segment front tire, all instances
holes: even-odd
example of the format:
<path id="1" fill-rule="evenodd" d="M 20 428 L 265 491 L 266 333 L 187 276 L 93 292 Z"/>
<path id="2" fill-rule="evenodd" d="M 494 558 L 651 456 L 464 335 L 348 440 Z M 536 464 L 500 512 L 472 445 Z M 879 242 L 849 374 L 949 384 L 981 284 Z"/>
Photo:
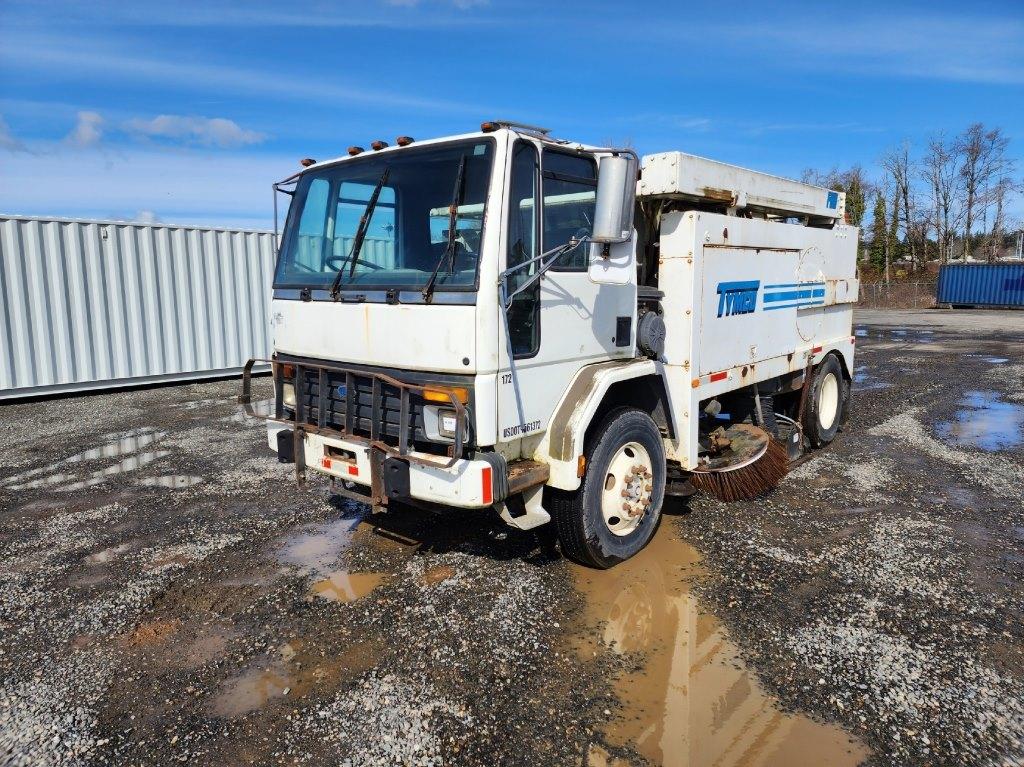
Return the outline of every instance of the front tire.
<path id="1" fill-rule="evenodd" d="M 649 543 L 660 522 L 666 482 L 666 464 L 661 432 L 649 415 L 637 409 L 621 408 L 611 412 L 603 419 L 585 448 L 586 472 L 579 489 L 573 492 L 552 491 L 549 505 L 564 555 L 580 564 L 606 569 L 635 555 Z"/>

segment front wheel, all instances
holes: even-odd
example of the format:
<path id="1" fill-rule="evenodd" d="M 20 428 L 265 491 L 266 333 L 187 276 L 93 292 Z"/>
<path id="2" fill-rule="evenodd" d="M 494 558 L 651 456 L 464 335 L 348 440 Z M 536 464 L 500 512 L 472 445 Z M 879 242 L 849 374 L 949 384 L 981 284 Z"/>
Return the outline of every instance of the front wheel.
<path id="1" fill-rule="evenodd" d="M 645 547 L 654 535 L 660 520 L 666 481 L 666 464 L 661 434 L 651 417 L 639 410 L 624 408 L 610 412 L 603 420 L 586 447 L 586 473 L 579 489 L 574 492 L 552 491 L 549 504 L 563 552 L 567 557 L 582 564 L 605 569 L 631 557 Z"/>

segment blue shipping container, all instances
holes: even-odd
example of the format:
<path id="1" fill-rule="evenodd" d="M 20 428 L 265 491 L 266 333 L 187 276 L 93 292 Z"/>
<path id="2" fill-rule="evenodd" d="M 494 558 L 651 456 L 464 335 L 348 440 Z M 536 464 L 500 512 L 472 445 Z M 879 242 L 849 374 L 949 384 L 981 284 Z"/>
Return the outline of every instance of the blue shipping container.
<path id="1" fill-rule="evenodd" d="M 994 264 L 952 264 L 941 267 L 938 280 L 937 304 L 945 304 L 1004 307 L 1024 307 L 1024 263 L 996 263 Z"/>

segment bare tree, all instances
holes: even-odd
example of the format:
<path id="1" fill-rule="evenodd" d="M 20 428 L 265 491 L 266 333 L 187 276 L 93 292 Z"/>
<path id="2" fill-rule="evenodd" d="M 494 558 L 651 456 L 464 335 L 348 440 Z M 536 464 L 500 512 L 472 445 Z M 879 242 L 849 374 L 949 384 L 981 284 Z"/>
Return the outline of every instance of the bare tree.
<path id="1" fill-rule="evenodd" d="M 974 123 L 958 137 L 957 150 L 962 156 L 961 176 L 964 187 L 964 260 L 970 256 L 972 245 L 971 241 L 979 214 L 983 215 L 995 200 L 994 190 L 1000 186 L 999 181 L 1012 171 L 1013 163 L 1006 153 L 1009 141 L 999 128 L 988 129 L 981 123 Z"/>
<path id="2" fill-rule="evenodd" d="M 952 252 L 956 235 L 963 218 L 963 190 L 960 158 L 955 145 L 948 142 L 941 133 L 930 139 L 927 152 L 923 159 L 921 172 L 924 181 L 928 184 L 930 199 L 930 215 L 935 232 L 940 263 L 945 263 L 953 257 Z"/>
<path id="3" fill-rule="evenodd" d="M 919 228 L 916 221 L 916 208 L 913 191 L 914 165 L 910 158 L 910 144 L 905 140 L 900 146 L 891 150 L 883 156 L 881 162 L 893 185 L 893 193 L 899 205 L 899 211 L 902 215 L 905 238 L 912 268 L 917 265 L 917 252 L 915 244 Z M 897 217 L 896 224 L 900 224 Z"/>

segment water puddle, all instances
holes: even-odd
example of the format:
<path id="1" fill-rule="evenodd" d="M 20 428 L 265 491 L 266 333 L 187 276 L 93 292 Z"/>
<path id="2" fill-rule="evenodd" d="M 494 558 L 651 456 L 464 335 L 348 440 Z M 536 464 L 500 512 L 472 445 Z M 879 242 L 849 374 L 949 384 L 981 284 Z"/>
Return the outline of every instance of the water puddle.
<path id="1" fill-rule="evenodd" d="M 855 385 L 855 390 L 869 390 L 887 388 L 893 384 L 887 382 L 878 380 L 872 374 L 867 372 L 867 366 L 862 365 L 855 367 L 853 381 Z"/>
<path id="2" fill-rule="evenodd" d="M 426 570 L 421 577 L 421 581 L 427 585 L 435 585 L 451 578 L 455 576 L 456 572 L 453 566 L 449 565 L 439 565 Z"/>
<path id="3" fill-rule="evenodd" d="M 338 519 L 302 528 L 290 534 L 279 544 L 275 553 L 276 558 L 284 563 L 299 568 L 302 572 L 319 574 L 325 576 L 336 569 L 337 560 L 349 544 L 356 529 L 361 521 L 360 517 Z"/>
<path id="4" fill-rule="evenodd" d="M 650 545 L 636 557 L 608 571 L 575 569 L 576 586 L 586 595 L 589 630 L 580 640 L 579 649 L 586 657 L 601 650 L 593 644 L 594 638 L 615 653 L 642 653 L 643 667 L 619 677 L 615 685 L 623 708 L 603 732 L 609 745 L 633 748 L 652 763 L 674 767 L 709 767 L 713 765 L 756 765 L 760 767 L 796 767 L 800 765 L 856 765 L 868 754 L 865 748 L 838 727 L 816 723 L 807 717 L 783 713 L 772 698 L 762 691 L 755 676 L 747 670 L 716 617 L 700 612 L 696 597 L 689 591 L 689 582 L 699 571 L 699 554 L 664 526 Z"/>
<path id="5" fill-rule="evenodd" d="M 166 432 L 148 428 L 134 430 L 118 435 L 106 435 L 111 441 L 97 447 L 91 448 L 71 456 L 4 479 L 0 483 L 14 490 L 49 488 L 64 492 L 86 489 L 103 483 L 114 476 L 136 470 L 170 454 L 169 451 L 149 449 L 166 436 Z M 87 474 L 67 471 L 66 467 L 112 458 L 122 458 L 117 463 Z"/>
<path id="6" fill-rule="evenodd" d="M 144 486 L 174 489 L 188 488 L 201 483 L 204 481 L 202 477 L 190 475 L 162 475 L 160 476 L 148 477 L 140 480 L 139 484 Z"/>
<path id="7" fill-rule="evenodd" d="M 1010 362 L 1009 358 L 984 354 L 974 353 L 970 353 L 964 356 L 972 358 L 979 358 L 990 364 L 1004 364 Z"/>
<path id="8" fill-rule="evenodd" d="M 345 570 L 339 570 L 330 574 L 325 578 L 314 583 L 310 591 L 311 595 L 332 601 L 346 603 L 355 601 L 369 594 L 384 581 L 385 575 L 378 573 L 351 573 Z"/>
<path id="9" fill-rule="evenodd" d="M 233 423 L 248 424 L 246 425 L 262 424 L 265 419 L 273 415 L 275 403 L 274 399 L 266 399 L 264 400 L 254 401 L 247 406 L 243 405 L 238 405 L 234 414 L 222 420 Z M 251 410 L 254 415 L 250 415 L 247 408 Z"/>
<path id="10" fill-rule="evenodd" d="M 85 562 L 90 565 L 105 564 L 120 557 L 127 552 L 135 548 L 137 544 L 133 542 L 130 542 L 107 548 L 89 555 L 85 558 Z"/>
<path id="11" fill-rule="evenodd" d="M 868 336 L 868 332 L 866 328 L 859 328 L 859 327 L 855 329 L 855 336 L 862 338 Z"/>
<path id="12" fill-rule="evenodd" d="M 188 401 L 179 405 L 180 408 L 188 410 L 193 410 L 228 403 L 233 401 L 233 398 L 214 398 L 210 399 L 204 399 Z"/>
<path id="13" fill-rule="evenodd" d="M 936 432 L 940 438 L 952 444 L 973 447 L 992 452 L 1014 449 L 1024 444 L 1024 405 L 1004 401 L 998 393 L 990 391 L 968 391 L 960 401 L 961 409 L 956 412 L 954 421 L 942 422 L 936 425 Z"/>
<path id="14" fill-rule="evenodd" d="M 272 701 L 286 697 L 301 698 L 312 695 L 325 695 L 338 688 L 342 680 L 361 674 L 374 667 L 382 649 L 375 642 L 360 642 L 337 651 L 333 646 L 329 652 L 319 652 L 301 639 L 294 639 L 282 646 L 274 658 L 266 659 L 228 679 L 211 703 L 212 711 L 218 716 L 231 718 L 244 715 L 262 708 Z"/>
<path id="15" fill-rule="evenodd" d="M 213 703 L 213 711 L 220 717 L 234 717 L 243 715 L 262 707 L 273 698 L 283 697 L 290 691 L 291 683 L 287 674 L 282 670 L 275 668 L 268 669 L 249 669 L 229 681 Z"/>

